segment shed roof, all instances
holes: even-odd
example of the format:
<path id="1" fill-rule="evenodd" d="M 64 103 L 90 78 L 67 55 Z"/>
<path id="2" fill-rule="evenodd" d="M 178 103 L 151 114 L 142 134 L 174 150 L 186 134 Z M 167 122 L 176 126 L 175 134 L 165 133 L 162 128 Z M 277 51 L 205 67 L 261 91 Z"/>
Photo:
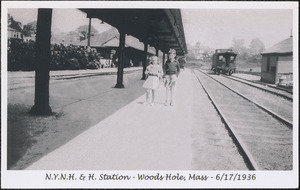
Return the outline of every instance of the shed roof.
<path id="1" fill-rule="evenodd" d="M 104 44 L 108 41 L 119 35 L 118 31 L 114 28 L 112 28 L 99 34 L 96 34 L 90 37 L 90 46 L 93 47 L 103 47 Z M 80 41 L 78 45 L 85 46 L 87 45 L 87 39 Z"/>
<path id="2" fill-rule="evenodd" d="M 144 51 L 144 44 L 137 39 L 132 36 L 128 35 L 126 35 L 125 46 L 125 47 L 129 47 L 142 51 Z M 119 47 L 119 38 L 117 37 L 115 37 L 106 42 L 103 46 L 110 47 Z M 155 53 L 155 49 L 153 47 L 149 47 L 147 52 L 154 55 Z"/>
<path id="3" fill-rule="evenodd" d="M 17 30 L 8 26 L 9 27 L 7 27 L 9 31 L 17 31 Z"/>
<path id="4" fill-rule="evenodd" d="M 280 54 L 293 53 L 293 37 L 291 37 L 289 38 L 284 40 L 276 44 L 270 48 L 260 54 L 263 54 L 261 55 L 266 54 Z"/>

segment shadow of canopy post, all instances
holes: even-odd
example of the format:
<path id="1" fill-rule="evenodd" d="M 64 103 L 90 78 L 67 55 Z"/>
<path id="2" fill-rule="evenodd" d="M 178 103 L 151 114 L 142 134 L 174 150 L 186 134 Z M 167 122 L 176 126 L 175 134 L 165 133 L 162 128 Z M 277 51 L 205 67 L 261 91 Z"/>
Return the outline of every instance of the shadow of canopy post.
<path id="1" fill-rule="evenodd" d="M 79 9 L 87 14 L 87 18 L 97 18 L 102 21 L 105 22 L 118 29 L 120 34 L 119 57 L 117 83 L 115 87 L 120 88 L 124 88 L 123 81 L 124 53 L 125 37 L 126 34 L 133 36 L 144 43 L 144 49 L 143 70 L 142 79 L 145 79 L 145 73 L 147 59 L 148 45 L 155 47 L 157 51 L 160 50 L 165 53 L 171 48 L 176 50 L 177 55 L 183 55 L 187 53 L 185 38 L 180 9 Z"/>

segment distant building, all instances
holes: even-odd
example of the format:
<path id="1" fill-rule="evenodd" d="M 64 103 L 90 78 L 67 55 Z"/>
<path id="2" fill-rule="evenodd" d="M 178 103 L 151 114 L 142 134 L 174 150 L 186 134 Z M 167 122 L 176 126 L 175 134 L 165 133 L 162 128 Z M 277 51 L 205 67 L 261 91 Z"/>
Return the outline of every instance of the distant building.
<path id="1" fill-rule="evenodd" d="M 101 61 L 103 61 L 107 63 L 110 63 L 113 58 L 113 57 L 117 57 L 118 53 L 119 41 L 119 33 L 115 28 L 111 28 L 111 29 L 95 35 L 90 37 L 90 46 L 91 48 L 95 48 L 101 55 Z M 139 66 L 141 61 L 143 57 L 144 46 L 142 42 L 139 42 L 139 40 L 129 35 L 126 35 L 125 48 L 125 63 L 124 67 L 129 67 L 130 65 L 130 61 L 134 62 L 133 63 L 133 66 Z M 148 54 L 150 55 L 154 55 L 155 53 L 155 49 L 149 46 L 148 50 Z M 75 45 L 83 46 L 87 46 L 87 39 L 86 39 Z"/>
<path id="2" fill-rule="evenodd" d="M 118 56 L 119 38 L 119 34 L 118 29 L 112 28 L 108 30 L 97 34 L 92 35 L 90 38 L 90 48 L 95 49 L 100 53 L 101 57 L 101 64 L 106 65 L 110 65 Z M 125 63 L 124 67 L 129 67 L 132 60 L 134 66 L 140 66 L 143 56 L 144 46 L 142 42 L 139 42 L 139 40 L 131 36 L 127 35 L 125 45 Z M 62 44 L 66 46 L 69 45 L 73 45 L 83 47 L 87 47 L 88 43 L 88 39 L 83 39 L 82 41 L 80 34 L 75 32 L 70 33 L 66 33 L 56 34 L 52 36 L 51 43 Z M 152 47 L 148 47 L 148 55 L 154 55 L 156 50 Z"/>
<path id="3" fill-rule="evenodd" d="M 189 54 L 194 55 L 192 56 L 196 59 L 200 59 L 202 58 L 203 50 L 204 49 L 200 48 L 200 43 L 198 42 L 197 41 L 196 46 L 190 46 L 189 50 L 188 51 Z"/>
<path id="4" fill-rule="evenodd" d="M 276 44 L 269 49 L 261 53 L 262 57 L 261 76 L 261 81 L 274 84 L 283 82 L 284 79 L 287 85 L 292 84 L 293 68 L 293 37 L 284 40 Z M 289 81 L 288 83 L 286 82 Z"/>
<path id="5" fill-rule="evenodd" d="M 23 34 L 19 31 L 13 28 L 9 27 L 8 28 L 8 39 L 21 39 L 22 41 L 23 37 Z"/>
<path id="6" fill-rule="evenodd" d="M 207 58 L 212 56 L 214 51 L 210 48 L 207 46 L 200 46 L 200 44 L 198 41 L 195 46 L 190 46 L 189 44 L 188 49 L 188 53 L 190 56 L 188 57 L 192 57 L 197 60 L 202 60 L 207 59 Z"/>
<path id="7" fill-rule="evenodd" d="M 90 37 L 90 47 L 93 48 L 97 49 L 98 52 L 100 52 L 102 58 L 106 59 L 110 59 L 111 55 L 111 49 L 106 47 L 105 46 L 104 44 L 106 43 L 117 36 L 119 36 L 119 32 L 114 28 L 112 28 L 108 30 L 94 35 Z M 86 38 L 78 43 L 74 44 L 75 45 L 86 47 L 87 47 L 88 43 L 88 41 Z"/>
<path id="8" fill-rule="evenodd" d="M 24 39 L 23 38 L 24 42 L 32 41 L 36 41 L 36 34 L 31 34 L 31 36 L 25 36 L 23 37 Z"/>
<path id="9" fill-rule="evenodd" d="M 132 61 L 134 67 L 135 66 L 141 66 L 142 61 L 144 57 L 144 44 L 137 39 L 129 35 L 126 35 L 125 46 L 125 63 L 124 67 L 129 67 L 130 65 L 130 61 Z M 107 48 L 118 50 L 119 44 L 119 37 L 114 37 L 102 45 Z M 148 56 L 155 55 L 155 48 L 148 46 Z"/>

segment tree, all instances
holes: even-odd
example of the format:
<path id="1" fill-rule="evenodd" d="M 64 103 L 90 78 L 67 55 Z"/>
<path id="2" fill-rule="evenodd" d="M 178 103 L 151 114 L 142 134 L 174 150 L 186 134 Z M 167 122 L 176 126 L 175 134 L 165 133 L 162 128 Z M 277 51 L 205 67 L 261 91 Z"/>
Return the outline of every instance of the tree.
<path id="1" fill-rule="evenodd" d="M 265 50 L 265 46 L 264 45 L 260 40 L 259 38 L 255 38 L 250 42 L 249 49 L 250 57 L 251 61 L 257 61 L 261 60 L 261 54 L 259 54 Z"/>
<path id="2" fill-rule="evenodd" d="M 233 39 L 232 41 L 233 43 L 232 48 L 235 52 L 239 54 L 242 53 L 243 50 L 245 49 L 244 44 L 244 40 L 242 39 Z"/>
<path id="3" fill-rule="evenodd" d="M 87 36 L 86 37 L 88 30 L 88 25 L 83 25 L 79 26 L 76 30 L 80 35 L 80 39 L 82 40 L 86 38 Z M 91 33 L 90 35 L 92 36 L 98 33 L 98 29 L 97 31 L 92 25 L 91 27 Z"/>
<path id="4" fill-rule="evenodd" d="M 213 51 L 212 51 L 208 49 L 204 49 L 202 55 L 202 60 L 205 62 L 210 63 L 212 60 Z"/>
<path id="5" fill-rule="evenodd" d="M 8 26 L 20 32 L 22 32 L 22 23 L 15 20 L 14 21 L 13 15 L 12 17 L 9 13 L 8 15 Z"/>
<path id="6" fill-rule="evenodd" d="M 233 39 L 233 44 L 231 48 L 232 50 L 238 54 L 237 56 L 241 59 L 247 59 L 249 56 L 248 50 L 244 45 L 244 40 L 242 39 Z"/>
<path id="7" fill-rule="evenodd" d="M 29 23 L 26 25 L 24 25 L 23 30 L 23 34 L 26 36 L 30 36 L 34 34 L 36 34 L 36 29 L 37 21 L 32 21 L 34 22 Z"/>

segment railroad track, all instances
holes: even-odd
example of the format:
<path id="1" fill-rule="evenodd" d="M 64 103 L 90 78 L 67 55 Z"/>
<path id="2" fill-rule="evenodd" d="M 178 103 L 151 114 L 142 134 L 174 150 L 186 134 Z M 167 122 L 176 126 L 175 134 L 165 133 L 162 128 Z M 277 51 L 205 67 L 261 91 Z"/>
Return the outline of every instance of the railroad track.
<path id="1" fill-rule="evenodd" d="M 286 93 L 289 94 L 293 94 L 293 91 L 291 90 L 276 86 L 274 86 L 267 84 L 263 84 L 260 82 L 256 82 L 249 80 L 236 76 L 231 75 L 231 76 L 229 77 L 234 78 L 237 80 L 244 81 L 257 84 L 259 85 L 263 85 L 268 87 L 271 88 L 276 89 L 274 90 L 278 92 L 282 91 L 281 92 L 285 92 L 286 95 Z M 282 93 L 278 93 L 280 94 Z"/>
<path id="2" fill-rule="evenodd" d="M 245 83 L 238 80 L 233 80 L 230 78 L 219 75 L 208 74 L 200 70 L 204 74 L 226 87 L 237 94 L 251 101 L 259 107 L 287 125 L 288 127 L 292 128 L 293 124 L 293 102 L 285 97 L 280 96 L 276 92 L 263 89 L 254 85 L 245 84 Z"/>
<path id="3" fill-rule="evenodd" d="M 222 74 L 220 75 L 229 79 L 237 81 L 258 89 L 268 92 L 286 99 L 290 101 L 293 101 L 293 93 L 290 91 L 283 89 L 274 87 L 269 85 L 265 85 L 255 82 L 253 82 L 248 80 L 233 76 L 229 76 Z"/>
<path id="4" fill-rule="evenodd" d="M 107 75 L 117 75 L 117 71 L 105 71 L 107 72 L 89 73 L 70 73 L 64 74 L 50 75 L 50 78 L 49 83 L 50 81 L 51 85 L 56 83 L 59 82 L 74 79 L 78 79 L 85 78 L 102 76 Z M 16 77 L 9 79 L 8 80 L 8 89 L 11 90 L 16 90 L 26 88 L 34 88 L 35 86 L 35 77 L 33 76 L 29 76 L 24 77 Z M 133 72 L 137 72 L 140 70 L 127 70 L 129 71 L 124 71 L 124 74 L 135 73 Z"/>
<path id="5" fill-rule="evenodd" d="M 286 126 L 290 125 L 271 115 L 249 99 L 241 96 L 241 94 L 237 93 L 232 89 L 224 84 L 222 84 L 211 77 L 197 70 L 194 70 L 195 75 L 214 106 L 219 114 L 245 161 L 250 170 L 291 170 L 293 165 L 293 133 L 291 128 Z"/>

